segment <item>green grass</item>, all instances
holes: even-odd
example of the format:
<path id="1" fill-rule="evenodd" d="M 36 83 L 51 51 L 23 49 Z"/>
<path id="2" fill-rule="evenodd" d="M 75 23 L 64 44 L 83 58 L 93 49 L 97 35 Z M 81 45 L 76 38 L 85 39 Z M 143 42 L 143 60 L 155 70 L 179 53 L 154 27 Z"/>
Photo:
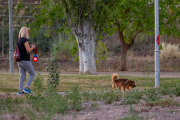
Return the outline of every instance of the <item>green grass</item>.
<path id="1" fill-rule="evenodd" d="M 40 119 L 47 120 L 52 119 L 55 114 L 62 114 L 73 113 L 70 111 L 81 111 L 85 109 L 82 104 L 87 102 L 89 105 L 89 110 L 99 110 L 99 101 L 103 101 L 103 103 L 108 105 L 116 101 L 121 101 L 121 104 L 129 105 L 133 104 L 137 104 L 141 99 L 145 101 L 145 106 L 160 106 L 164 107 L 175 106 L 179 106 L 180 103 L 175 101 L 173 98 L 163 99 L 162 95 L 169 95 L 170 97 L 175 95 L 180 96 L 180 87 L 179 83 L 178 78 L 161 78 L 161 87 L 154 90 L 154 78 L 148 77 L 122 77 L 127 78 L 135 81 L 137 87 L 131 90 L 131 92 L 127 92 L 119 93 L 117 89 L 112 92 L 106 92 L 111 90 L 111 76 L 84 75 L 60 75 L 60 84 L 57 91 L 70 91 L 63 94 L 59 94 L 52 90 L 47 84 L 47 80 L 48 76 L 46 75 L 37 75 L 32 85 L 32 90 L 34 93 L 34 95 L 27 95 L 23 97 L 19 97 L 11 95 L 6 95 L 0 94 L 0 114 L 12 113 L 16 113 L 20 117 L 24 117 L 25 114 L 27 119 L 31 119 L 33 120 L 40 116 Z M 19 74 L 0 74 L 0 92 L 18 92 L 18 84 Z M 144 118 L 138 115 L 140 113 L 136 110 L 131 106 L 130 106 L 128 115 L 120 120 L 139 120 Z"/>
<path id="2" fill-rule="evenodd" d="M 60 92 L 66 91 L 70 91 L 70 89 L 73 85 L 74 83 L 78 83 L 82 90 L 83 91 L 92 91 L 93 87 L 94 89 L 94 91 L 110 91 L 111 87 L 111 76 L 106 76 L 88 75 L 60 75 L 60 84 L 57 91 Z M 16 92 L 18 91 L 19 79 L 19 74 L 0 74 L 0 92 Z M 149 87 L 154 87 L 154 78 L 152 77 L 140 77 L 120 76 L 120 78 L 125 78 L 136 81 L 135 82 L 137 87 L 134 89 L 143 89 Z M 180 84 L 180 82 L 179 78 L 161 78 L 161 86 L 166 86 L 167 84 L 169 88 L 173 88 L 174 86 L 175 85 Z M 44 79 L 44 83 L 45 85 L 48 77 L 48 76 L 49 75 L 42 75 Z M 28 75 L 27 75 L 24 85 L 25 85 Z M 33 82 L 32 84 L 32 91 L 33 89 Z"/>

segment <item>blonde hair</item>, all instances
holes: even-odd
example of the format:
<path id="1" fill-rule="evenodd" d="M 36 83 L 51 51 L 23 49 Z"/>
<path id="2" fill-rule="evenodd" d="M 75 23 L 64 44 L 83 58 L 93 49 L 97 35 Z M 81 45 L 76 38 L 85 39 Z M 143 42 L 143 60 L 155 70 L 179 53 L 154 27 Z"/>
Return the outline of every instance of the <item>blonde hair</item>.
<path id="1" fill-rule="evenodd" d="M 19 36 L 19 38 L 23 37 L 27 39 L 29 38 L 29 35 L 27 34 L 30 30 L 30 28 L 24 27 L 22 27 L 19 32 L 18 38 Z"/>

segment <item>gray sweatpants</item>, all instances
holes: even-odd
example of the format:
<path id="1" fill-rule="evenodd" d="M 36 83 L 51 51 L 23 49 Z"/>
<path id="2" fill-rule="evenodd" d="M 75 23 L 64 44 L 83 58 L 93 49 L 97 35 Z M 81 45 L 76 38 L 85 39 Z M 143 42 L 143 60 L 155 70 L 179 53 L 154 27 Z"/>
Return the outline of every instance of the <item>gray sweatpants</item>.
<path id="1" fill-rule="evenodd" d="M 29 89 L 32 82 L 35 77 L 35 72 L 33 67 L 31 61 L 25 61 L 21 60 L 21 62 L 18 62 L 19 71 L 20 75 L 19 84 L 19 90 L 23 90 L 23 87 L 24 81 L 26 78 L 26 70 L 28 72 L 30 76 L 29 77 L 26 84 L 26 87 L 29 87 Z"/>

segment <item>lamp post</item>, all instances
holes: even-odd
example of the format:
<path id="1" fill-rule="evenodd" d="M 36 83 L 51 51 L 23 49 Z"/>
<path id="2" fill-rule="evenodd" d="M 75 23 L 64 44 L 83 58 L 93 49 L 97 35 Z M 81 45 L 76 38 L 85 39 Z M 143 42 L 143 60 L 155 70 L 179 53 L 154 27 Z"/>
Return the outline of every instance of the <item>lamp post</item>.
<path id="1" fill-rule="evenodd" d="M 10 69 L 10 73 L 14 73 L 14 67 L 13 52 L 13 35 L 12 20 L 12 0 L 9 0 L 9 43 L 10 47 L 9 52 L 9 61 Z"/>
<path id="2" fill-rule="evenodd" d="M 155 0 L 155 52 L 154 50 L 155 54 L 155 87 L 159 87 L 160 85 L 160 65 L 159 52 L 160 54 L 159 45 L 159 0 Z"/>

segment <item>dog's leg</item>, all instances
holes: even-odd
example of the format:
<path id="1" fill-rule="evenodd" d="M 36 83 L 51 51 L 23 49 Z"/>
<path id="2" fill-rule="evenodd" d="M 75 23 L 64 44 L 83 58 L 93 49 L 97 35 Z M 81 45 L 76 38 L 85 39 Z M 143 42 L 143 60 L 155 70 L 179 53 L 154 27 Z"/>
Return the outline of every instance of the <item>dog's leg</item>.
<path id="1" fill-rule="evenodd" d="M 112 91 L 115 86 L 113 82 L 111 90 L 112 93 Z"/>
<path id="2" fill-rule="evenodd" d="M 121 94 L 121 87 L 119 87 L 119 91 Z"/>
<path id="3" fill-rule="evenodd" d="M 128 89 L 127 87 L 128 91 L 130 91 L 129 87 Z"/>
<path id="4" fill-rule="evenodd" d="M 123 91 L 125 92 L 125 87 L 123 87 Z"/>
<path id="5" fill-rule="evenodd" d="M 111 93 L 112 91 L 113 87 L 112 89 L 111 87 Z"/>

